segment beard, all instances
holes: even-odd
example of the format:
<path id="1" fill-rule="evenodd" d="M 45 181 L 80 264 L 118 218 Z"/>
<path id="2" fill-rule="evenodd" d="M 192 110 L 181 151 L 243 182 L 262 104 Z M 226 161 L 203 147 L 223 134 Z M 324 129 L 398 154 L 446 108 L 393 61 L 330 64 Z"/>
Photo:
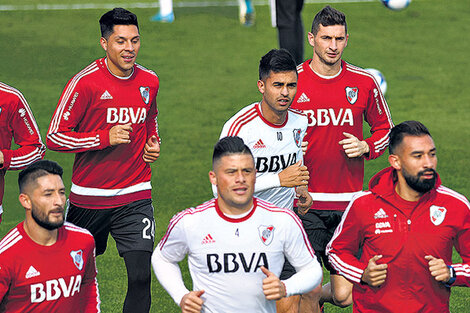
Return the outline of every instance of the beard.
<path id="1" fill-rule="evenodd" d="M 31 211 L 31 213 L 32 217 L 38 225 L 50 231 L 61 227 L 64 223 L 65 218 L 62 218 L 62 220 L 55 222 L 51 222 L 48 217 L 47 215 L 41 213 L 37 213 L 34 207 Z"/>
<path id="2" fill-rule="evenodd" d="M 403 168 L 402 169 L 402 173 L 408 185 L 414 190 L 420 193 L 425 193 L 429 191 L 433 188 L 434 188 L 437 178 L 437 172 L 433 169 L 428 169 L 423 171 L 417 172 L 419 173 L 415 176 L 414 176 L 410 174 Z M 429 179 L 422 179 L 422 176 L 431 172 L 432 172 L 433 177 Z"/>

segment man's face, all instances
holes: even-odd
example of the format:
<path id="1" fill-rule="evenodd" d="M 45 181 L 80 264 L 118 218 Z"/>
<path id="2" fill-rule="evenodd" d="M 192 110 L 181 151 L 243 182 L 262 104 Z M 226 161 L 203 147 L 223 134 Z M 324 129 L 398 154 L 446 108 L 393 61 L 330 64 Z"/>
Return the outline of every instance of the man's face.
<path id="1" fill-rule="evenodd" d="M 108 39 L 101 37 L 100 42 L 101 45 L 106 52 L 108 67 L 113 74 L 124 77 L 129 76 L 132 72 L 140 46 L 140 37 L 138 29 L 135 25 L 114 25 L 113 32 Z"/>
<path id="2" fill-rule="evenodd" d="M 27 192 L 29 200 L 29 210 L 30 208 L 32 217 L 38 225 L 46 229 L 51 230 L 61 227 L 64 222 L 64 207 L 66 202 L 65 189 L 64 185 L 60 176 L 52 174 L 40 177 L 36 181 L 36 185 L 31 188 L 31 191 Z"/>
<path id="3" fill-rule="evenodd" d="M 346 34 L 345 25 L 340 25 L 324 26 L 320 24 L 319 29 L 316 36 L 309 32 L 308 35 L 308 39 L 310 44 L 314 49 L 313 58 L 329 66 L 332 66 L 340 62 L 342 54 L 344 50 L 347 45 L 348 35 Z"/>
<path id="4" fill-rule="evenodd" d="M 397 151 L 399 166 L 398 170 L 400 171 L 409 187 L 420 193 L 424 193 L 432 189 L 435 185 L 437 177 L 436 169 L 437 163 L 436 149 L 433 141 L 431 137 L 427 135 L 422 136 L 405 136 Z"/>
<path id="5" fill-rule="evenodd" d="M 254 191 L 254 187 L 256 176 L 256 172 L 252 156 L 248 154 L 230 154 L 225 156 L 224 156 L 214 164 L 214 170 L 209 173 L 209 176 L 212 184 L 217 185 L 218 197 L 230 208 L 243 210 L 251 206 L 251 203 Z"/>
<path id="6" fill-rule="evenodd" d="M 263 95 L 263 104 L 267 104 L 262 109 L 267 109 L 276 114 L 279 114 L 286 111 L 291 105 L 297 90 L 297 75 L 296 71 L 279 72 L 275 73 L 271 71 L 265 81 L 261 80 L 258 81 L 258 86 L 259 90 Z"/>

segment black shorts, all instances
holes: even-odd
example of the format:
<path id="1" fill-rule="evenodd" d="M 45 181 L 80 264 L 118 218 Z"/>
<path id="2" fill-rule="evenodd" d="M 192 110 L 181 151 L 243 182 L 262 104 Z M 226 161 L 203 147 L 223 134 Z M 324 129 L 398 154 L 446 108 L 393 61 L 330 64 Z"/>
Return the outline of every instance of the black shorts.
<path id="1" fill-rule="evenodd" d="M 90 209 L 78 207 L 69 202 L 69 204 L 66 215 L 66 220 L 78 226 L 88 229 L 94 237 L 96 246 L 96 254 L 99 255 L 105 253 L 109 232 L 115 241 L 120 256 L 129 251 L 146 251 L 153 252 L 155 227 L 154 212 L 151 199 L 144 199 L 119 207 L 107 209 Z"/>
<path id="2" fill-rule="evenodd" d="M 326 247 L 333 235 L 336 228 L 341 221 L 342 216 L 344 212 L 335 210 L 310 210 L 304 215 L 298 214 L 297 208 L 294 208 L 294 211 L 301 220 L 309 240 L 315 252 L 318 261 L 332 274 L 337 274 L 336 270 L 329 264 L 327 256 L 325 254 Z M 287 279 L 295 273 L 295 268 L 286 260 L 280 276 L 281 279 Z"/>

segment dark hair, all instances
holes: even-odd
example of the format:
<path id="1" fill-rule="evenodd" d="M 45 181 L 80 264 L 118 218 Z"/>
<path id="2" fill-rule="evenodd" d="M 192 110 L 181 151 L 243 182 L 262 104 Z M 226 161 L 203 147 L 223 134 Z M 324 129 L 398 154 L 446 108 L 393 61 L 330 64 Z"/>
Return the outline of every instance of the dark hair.
<path id="1" fill-rule="evenodd" d="M 212 164 L 219 160 L 224 156 L 232 154 L 247 154 L 253 157 L 251 151 L 241 138 L 236 136 L 228 136 L 223 138 L 222 138 L 215 144 L 213 153 Z"/>
<path id="2" fill-rule="evenodd" d="M 417 121 L 406 121 L 399 124 L 393 127 L 390 133 L 389 138 L 390 138 L 389 145 L 389 153 L 393 155 L 396 149 L 402 142 L 405 136 L 422 136 L 427 135 L 432 137 L 428 129 L 421 123 Z"/>
<path id="3" fill-rule="evenodd" d="M 18 178 L 18 182 L 20 193 L 23 193 L 26 186 L 34 182 L 40 177 L 51 174 L 58 175 L 62 178 L 63 171 L 62 167 L 57 163 L 53 161 L 47 160 L 41 160 L 31 164 L 26 168 L 20 172 Z"/>
<path id="4" fill-rule="evenodd" d="M 115 8 L 109 11 L 102 15 L 99 21 L 101 32 L 101 36 L 107 39 L 113 33 L 115 25 L 134 25 L 139 29 L 137 18 L 135 14 L 125 9 L 121 8 Z"/>
<path id="5" fill-rule="evenodd" d="M 328 5 L 316 14 L 312 23 L 311 33 L 315 36 L 318 32 L 320 27 L 319 25 L 325 26 L 344 25 L 345 29 L 345 33 L 347 34 L 347 26 L 345 14 L 335 9 Z"/>
<path id="6" fill-rule="evenodd" d="M 271 71 L 275 73 L 292 71 L 296 71 L 296 64 L 291 54 L 285 49 L 272 49 L 260 59 L 259 66 L 259 79 L 262 80 L 266 79 L 270 74 Z"/>

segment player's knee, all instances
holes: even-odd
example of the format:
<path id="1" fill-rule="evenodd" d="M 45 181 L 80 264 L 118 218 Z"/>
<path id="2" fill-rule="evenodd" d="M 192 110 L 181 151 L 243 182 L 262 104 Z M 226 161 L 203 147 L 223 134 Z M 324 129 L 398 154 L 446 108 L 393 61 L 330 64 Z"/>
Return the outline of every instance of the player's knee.
<path id="1" fill-rule="evenodd" d="M 340 287 L 337 286 L 332 292 L 333 300 L 335 304 L 336 305 L 342 308 L 348 307 L 348 306 L 352 304 L 352 292 L 351 288 L 342 286 Z"/>

